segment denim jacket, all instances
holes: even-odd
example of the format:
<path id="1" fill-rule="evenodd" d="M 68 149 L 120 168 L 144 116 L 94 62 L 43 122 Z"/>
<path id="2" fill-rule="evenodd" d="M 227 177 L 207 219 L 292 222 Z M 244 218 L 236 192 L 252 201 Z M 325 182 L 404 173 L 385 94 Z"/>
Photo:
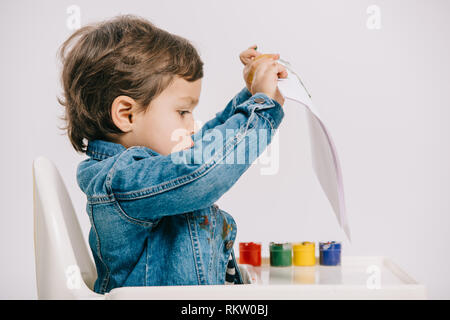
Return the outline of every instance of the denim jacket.
<path id="1" fill-rule="evenodd" d="M 90 156 L 79 164 L 77 170 L 77 183 L 87 197 L 86 209 L 90 220 L 89 244 L 94 258 L 98 277 L 94 285 L 94 291 L 102 294 L 121 286 L 147 286 L 224 284 L 228 259 L 231 253 L 236 269 L 236 283 L 243 283 L 243 278 L 236 263 L 233 248 L 237 230 L 236 223 L 230 214 L 218 207 L 215 203 L 232 186 L 269 144 L 284 116 L 283 108 L 279 103 L 260 92 L 253 95 L 244 87 L 215 117 L 204 124 L 201 129 L 192 135 L 193 147 L 167 155 L 162 155 L 147 147 L 137 146 L 126 148 L 120 144 L 102 140 L 89 141 L 86 154 Z M 246 161 L 232 161 L 238 157 L 245 156 Z"/>

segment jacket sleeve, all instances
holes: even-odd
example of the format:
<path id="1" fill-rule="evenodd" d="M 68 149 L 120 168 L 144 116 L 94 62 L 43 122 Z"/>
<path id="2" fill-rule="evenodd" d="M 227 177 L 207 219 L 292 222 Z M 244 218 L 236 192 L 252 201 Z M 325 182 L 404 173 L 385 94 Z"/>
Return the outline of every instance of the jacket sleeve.
<path id="1" fill-rule="evenodd" d="M 250 167 L 252 163 L 269 145 L 276 130 L 284 117 L 283 107 L 277 102 L 259 91 L 241 104 L 229 108 L 228 113 L 222 112 L 214 120 L 213 128 L 205 129 L 192 148 L 165 155 L 156 154 L 148 148 L 137 146 L 129 148 L 120 155 L 106 177 L 106 191 L 115 197 L 123 211 L 133 218 L 145 221 L 153 221 L 165 216 L 189 212 L 212 205 L 228 190 L 232 187 L 243 173 Z"/>
<path id="2" fill-rule="evenodd" d="M 240 92 L 236 94 L 226 106 L 225 109 L 217 113 L 216 113 L 215 117 L 206 122 L 195 134 L 191 135 L 191 137 L 194 142 L 199 138 L 201 138 L 206 130 L 216 127 L 218 125 L 222 124 L 231 116 L 235 113 L 236 107 L 244 102 L 249 99 L 252 95 L 248 89 L 245 86 Z"/>

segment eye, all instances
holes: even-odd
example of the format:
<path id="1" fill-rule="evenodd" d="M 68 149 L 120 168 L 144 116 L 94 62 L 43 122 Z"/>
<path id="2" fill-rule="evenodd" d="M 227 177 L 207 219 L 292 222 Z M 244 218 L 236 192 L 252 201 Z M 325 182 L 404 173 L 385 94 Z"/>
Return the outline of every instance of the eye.
<path id="1" fill-rule="evenodd" d="M 178 111 L 181 116 L 184 116 L 185 113 L 189 113 L 189 111 L 181 110 L 179 111 Z"/>

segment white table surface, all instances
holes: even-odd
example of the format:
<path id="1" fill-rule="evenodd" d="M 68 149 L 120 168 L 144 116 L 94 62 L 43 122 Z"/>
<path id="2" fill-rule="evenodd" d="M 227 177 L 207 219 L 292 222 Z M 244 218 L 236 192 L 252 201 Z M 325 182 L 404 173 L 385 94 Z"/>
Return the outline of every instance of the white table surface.
<path id="1" fill-rule="evenodd" d="M 248 270 L 252 280 L 252 284 L 239 285 L 172 286 L 131 287 L 115 288 L 105 295 L 105 299 L 185 299 L 189 300 L 202 299 L 206 300 L 213 299 L 249 299 L 253 300 L 276 299 L 426 299 L 426 287 L 418 283 L 388 258 L 383 256 L 377 257 L 343 256 L 341 266 L 319 266 L 318 259 L 315 267 L 270 267 L 268 257 L 263 258 L 261 267 L 255 267 L 248 265 L 239 265 L 242 271 Z"/>

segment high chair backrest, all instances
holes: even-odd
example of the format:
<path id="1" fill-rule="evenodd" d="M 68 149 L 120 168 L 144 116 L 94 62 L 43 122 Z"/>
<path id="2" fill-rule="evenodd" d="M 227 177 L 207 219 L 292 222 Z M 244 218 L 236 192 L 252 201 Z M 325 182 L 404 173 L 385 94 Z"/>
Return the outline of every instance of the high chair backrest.
<path id="1" fill-rule="evenodd" d="M 63 180 L 55 165 L 45 157 L 37 157 L 33 163 L 33 191 L 34 213 L 34 240 L 38 299 L 101 299 L 105 296 L 96 293 L 92 290 L 96 275 L 96 270 L 87 247 L 71 200 Z"/>

